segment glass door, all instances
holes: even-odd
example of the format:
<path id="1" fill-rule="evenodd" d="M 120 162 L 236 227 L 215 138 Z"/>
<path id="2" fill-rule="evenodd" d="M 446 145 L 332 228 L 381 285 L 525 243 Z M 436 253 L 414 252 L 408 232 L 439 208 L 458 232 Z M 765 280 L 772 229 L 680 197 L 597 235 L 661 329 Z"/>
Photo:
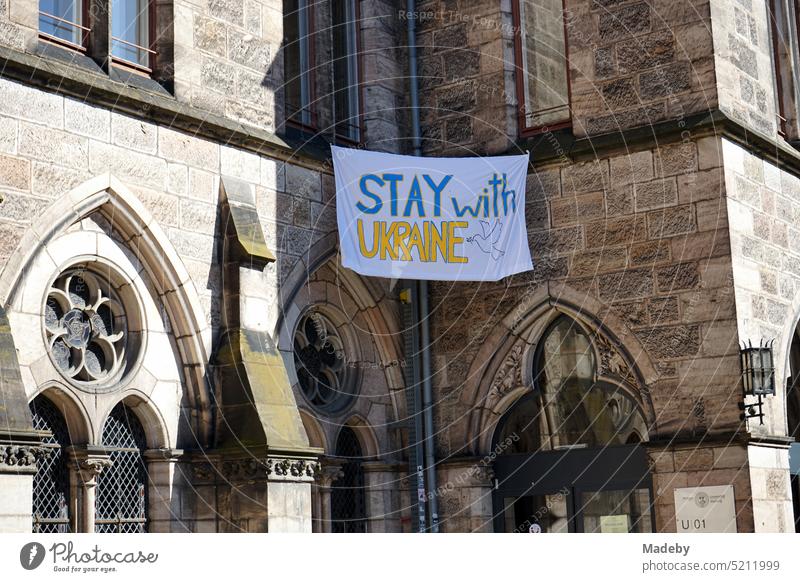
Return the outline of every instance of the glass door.
<path id="1" fill-rule="evenodd" d="M 653 529 L 653 520 L 651 508 L 651 497 L 649 488 L 638 488 L 634 489 L 620 489 L 596 491 L 585 491 L 576 493 L 576 531 L 588 533 L 651 533 Z"/>
<path id="2" fill-rule="evenodd" d="M 513 497 L 504 497 L 503 521 L 505 533 L 569 533 L 572 514 L 572 510 L 570 501 L 571 495 L 566 491 L 549 494 L 524 495 Z"/>

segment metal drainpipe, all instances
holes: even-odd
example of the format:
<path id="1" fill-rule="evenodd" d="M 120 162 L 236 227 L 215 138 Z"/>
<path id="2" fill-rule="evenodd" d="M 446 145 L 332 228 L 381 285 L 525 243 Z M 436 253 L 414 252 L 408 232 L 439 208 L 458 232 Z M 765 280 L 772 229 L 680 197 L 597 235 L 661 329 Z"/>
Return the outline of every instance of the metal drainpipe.
<path id="1" fill-rule="evenodd" d="M 417 298 L 419 302 L 420 348 L 422 360 L 423 410 L 424 428 L 425 460 L 430 517 L 429 532 L 438 533 L 439 529 L 436 469 L 436 463 L 433 438 L 434 432 L 431 372 L 429 309 L 428 285 L 426 280 L 417 281 Z M 413 152 L 415 156 L 421 156 L 421 136 L 419 106 L 416 39 L 416 23 L 415 0 L 407 0 L 407 28 L 409 59 L 411 126 Z"/>

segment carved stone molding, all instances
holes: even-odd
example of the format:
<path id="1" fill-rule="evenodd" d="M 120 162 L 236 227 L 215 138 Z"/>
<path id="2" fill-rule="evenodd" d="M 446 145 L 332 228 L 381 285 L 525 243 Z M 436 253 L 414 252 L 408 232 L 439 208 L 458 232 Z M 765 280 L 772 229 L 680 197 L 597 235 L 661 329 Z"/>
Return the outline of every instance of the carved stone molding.
<path id="1" fill-rule="evenodd" d="M 26 444 L 14 444 L 4 443 L 0 445 L 0 472 L 35 472 L 36 468 L 36 463 L 41 459 L 49 455 L 49 449 L 41 446 Z"/>
<path id="2" fill-rule="evenodd" d="M 522 384 L 522 376 L 521 371 L 523 355 L 523 343 L 516 343 L 511 349 L 500 366 L 495 375 L 487 396 L 487 406 L 490 407 L 504 396 L 510 392 L 516 387 Z"/>
<path id="3" fill-rule="evenodd" d="M 78 470 L 81 481 L 88 486 L 96 483 L 96 479 L 102 471 L 112 465 L 112 461 L 106 457 L 90 457 L 78 460 Z"/>
<path id="4" fill-rule="evenodd" d="M 609 338 L 598 333 L 592 338 L 597 348 L 600 355 L 600 360 L 598 364 L 598 373 L 602 376 L 610 376 L 618 378 L 634 388 L 639 388 L 635 376 L 628 363 L 619 351 L 618 347 Z"/>
<path id="5" fill-rule="evenodd" d="M 320 464 L 317 460 L 280 457 L 271 457 L 267 458 L 249 457 L 250 458 L 229 459 L 214 464 L 207 462 L 192 464 L 192 473 L 195 480 L 200 481 L 212 481 L 216 478 L 226 481 L 234 482 L 241 481 L 313 481 L 317 476 L 320 470 Z"/>

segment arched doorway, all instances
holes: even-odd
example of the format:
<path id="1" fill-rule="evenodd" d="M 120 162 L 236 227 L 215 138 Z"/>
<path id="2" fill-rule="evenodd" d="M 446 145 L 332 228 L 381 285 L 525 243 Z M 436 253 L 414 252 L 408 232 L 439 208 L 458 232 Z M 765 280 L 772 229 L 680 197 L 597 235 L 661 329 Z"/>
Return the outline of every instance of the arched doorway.
<path id="1" fill-rule="evenodd" d="M 43 445 L 50 452 L 37 463 L 37 470 L 33 482 L 33 494 L 32 513 L 34 533 L 66 533 L 70 531 L 70 517 L 69 512 L 70 490 L 69 475 L 64 448 L 70 445 L 70 437 L 67 424 L 64 416 L 55 404 L 45 396 L 39 395 L 30 404 L 34 430 L 49 431 L 50 435 L 43 439 Z"/>
<path id="2" fill-rule="evenodd" d="M 355 431 L 349 426 L 343 426 L 337 439 L 336 448 L 336 456 L 343 460 L 342 471 L 342 477 L 333 483 L 331 495 L 331 509 L 332 533 L 364 533 L 366 529 L 365 483 L 362 465 L 363 449 Z"/>
<path id="3" fill-rule="evenodd" d="M 123 403 L 119 403 L 112 410 L 104 425 L 102 436 L 102 447 L 110 453 L 111 465 L 102 471 L 98 478 L 96 497 L 96 512 L 95 529 L 96 533 L 142 533 L 147 531 L 147 499 L 148 477 L 143 453 L 146 448 L 146 438 L 142 424 L 133 411 Z"/>
<path id="4" fill-rule="evenodd" d="M 648 439 L 647 425 L 638 405 L 627 391 L 617 385 L 598 379 L 595 351 L 588 334 L 572 319 L 562 315 L 548 327 L 538 345 L 534 361 L 534 389 L 518 400 L 500 420 L 495 431 L 493 450 L 498 453 L 494 466 L 497 483 L 494 493 L 495 531 L 506 532 L 650 532 L 653 528 L 651 481 L 645 451 L 638 443 Z"/>

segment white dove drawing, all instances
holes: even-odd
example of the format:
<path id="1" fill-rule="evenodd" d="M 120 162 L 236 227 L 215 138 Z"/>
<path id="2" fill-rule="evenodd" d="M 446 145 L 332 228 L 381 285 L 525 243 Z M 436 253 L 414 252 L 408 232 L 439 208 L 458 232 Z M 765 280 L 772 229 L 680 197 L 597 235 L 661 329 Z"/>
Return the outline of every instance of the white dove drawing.
<path id="1" fill-rule="evenodd" d="M 499 242 L 502 230 L 502 222 L 496 221 L 490 230 L 490 224 L 486 221 L 480 220 L 482 234 L 475 234 L 467 238 L 466 241 L 477 244 L 483 252 L 491 254 L 492 258 L 497 260 L 504 255 L 504 251 L 499 249 L 496 245 Z"/>

